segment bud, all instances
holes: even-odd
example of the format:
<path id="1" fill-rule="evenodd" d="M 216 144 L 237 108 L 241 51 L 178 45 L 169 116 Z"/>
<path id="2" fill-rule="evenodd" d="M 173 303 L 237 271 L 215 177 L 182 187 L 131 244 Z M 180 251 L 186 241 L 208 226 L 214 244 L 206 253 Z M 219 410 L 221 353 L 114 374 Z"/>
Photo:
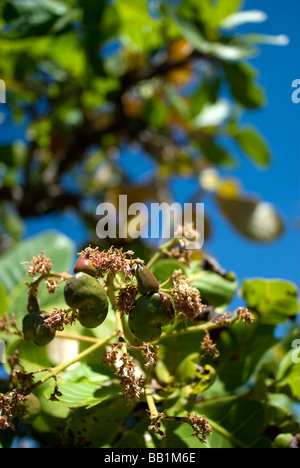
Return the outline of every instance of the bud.
<path id="1" fill-rule="evenodd" d="M 138 292 L 143 295 L 145 295 L 149 293 L 155 293 L 159 291 L 160 285 L 157 279 L 151 271 L 147 268 L 141 265 L 137 265 L 136 275 L 138 288 Z"/>

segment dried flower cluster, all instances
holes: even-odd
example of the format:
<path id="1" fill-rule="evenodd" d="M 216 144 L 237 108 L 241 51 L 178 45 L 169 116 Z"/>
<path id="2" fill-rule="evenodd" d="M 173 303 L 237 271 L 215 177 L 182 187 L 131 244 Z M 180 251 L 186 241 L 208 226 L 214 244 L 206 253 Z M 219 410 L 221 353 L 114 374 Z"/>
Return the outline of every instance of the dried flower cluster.
<path id="1" fill-rule="evenodd" d="M 4 430 L 9 429 L 14 429 L 14 418 L 18 415 L 22 414 L 23 410 L 21 409 L 20 404 L 24 403 L 26 397 L 21 391 L 17 390 L 13 390 L 13 391 L 5 395 L 0 393 L 0 429 Z"/>
<path id="2" fill-rule="evenodd" d="M 185 223 L 187 224 L 178 226 L 174 234 L 174 237 L 179 239 L 180 243 L 182 247 L 186 247 L 188 249 L 193 249 L 197 248 L 199 241 L 200 236 L 198 232 L 194 227 L 193 223 Z"/>
<path id="3" fill-rule="evenodd" d="M 239 307 L 236 312 L 240 320 L 241 320 L 246 324 L 251 324 L 255 319 L 254 315 L 249 312 L 247 308 L 241 307 Z"/>
<path id="4" fill-rule="evenodd" d="M 80 251 L 80 255 L 87 255 L 90 260 L 91 260 L 97 271 L 97 277 L 103 278 L 105 274 L 109 273 L 112 275 L 119 273 L 123 273 L 126 281 L 130 280 L 134 276 L 136 263 L 145 263 L 139 259 L 133 259 L 134 252 L 132 251 L 123 252 L 123 248 L 119 249 L 111 247 L 108 251 L 99 251 L 98 247 L 94 248 L 88 247 L 81 252 Z"/>
<path id="5" fill-rule="evenodd" d="M 167 254 L 169 258 L 178 260 L 181 263 L 186 266 L 189 266 L 191 261 L 192 251 L 188 250 L 185 248 L 180 247 L 176 246 L 171 249 Z"/>
<path id="6" fill-rule="evenodd" d="M 13 372 L 13 376 L 17 382 L 18 386 L 20 386 L 24 392 L 26 390 L 28 391 L 32 385 L 34 381 L 34 377 L 35 373 L 34 372 L 28 373 L 23 372 L 25 371 L 20 371 L 16 370 Z"/>
<path id="7" fill-rule="evenodd" d="M 112 343 L 110 351 L 106 351 L 102 362 L 111 366 L 114 365 L 117 369 L 115 375 L 121 379 L 121 386 L 123 387 L 125 399 L 128 401 L 128 404 L 132 404 L 132 402 L 140 397 L 140 395 L 144 393 L 144 380 L 145 380 L 143 375 L 138 376 L 136 367 L 133 363 L 132 357 L 127 353 L 120 353 L 119 349 L 122 343 Z"/>
<path id="8" fill-rule="evenodd" d="M 123 315 L 127 315 L 131 312 L 134 307 L 136 302 L 135 299 L 138 293 L 138 289 L 136 285 L 126 285 L 125 287 L 121 289 L 116 297 L 117 305 L 118 309 L 121 313 Z"/>
<path id="9" fill-rule="evenodd" d="M 9 334 L 14 334 L 22 336 L 22 332 L 19 328 L 14 314 L 11 314 L 11 318 L 9 317 L 7 313 L 6 313 L 1 317 L 0 318 L 0 331 L 2 331 Z"/>
<path id="10" fill-rule="evenodd" d="M 207 330 L 204 338 L 201 344 L 201 350 L 203 350 L 205 354 L 210 355 L 215 359 L 217 359 L 220 355 L 220 354 L 216 346 L 216 345 L 210 337 L 210 335 L 208 331 Z"/>
<path id="11" fill-rule="evenodd" d="M 49 327 L 50 327 L 54 330 L 59 331 L 63 331 L 65 325 L 70 325 L 74 324 L 77 319 L 77 315 L 78 315 L 76 311 L 68 309 L 53 309 L 53 311 L 51 314 L 45 321 Z"/>
<path id="12" fill-rule="evenodd" d="M 158 434 L 163 437 L 165 436 L 165 432 L 161 429 L 162 422 L 166 417 L 166 410 L 163 410 L 160 414 L 159 412 L 156 418 L 151 419 L 151 425 L 148 426 L 148 429 L 150 433 L 153 433 Z M 150 416 L 150 411 L 146 410 L 146 411 Z"/>
<path id="13" fill-rule="evenodd" d="M 41 252 L 37 257 L 33 257 L 31 261 L 32 262 L 26 262 L 23 264 L 29 264 L 28 268 L 28 272 L 29 276 L 33 277 L 37 275 L 38 274 L 45 275 L 45 276 L 49 274 L 51 270 L 52 266 L 52 261 L 45 256 L 43 252 Z"/>
<path id="14" fill-rule="evenodd" d="M 191 437 L 196 437 L 200 442 L 201 443 L 206 443 L 208 437 L 212 434 L 212 430 L 211 426 L 209 422 L 205 416 L 200 416 L 196 415 L 192 416 L 188 415 L 188 417 L 187 421 L 191 426 L 193 428 L 194 432 Z"/>
<path id="15" fill-rule="evenodd" d="M 215 322 L 216 324 L 221 326 L 223 325 L 227 325 L 229 320 L 231 319 L 231 313 L 232 312 L 228 311 L 227 312 L 220 315 L 216 318 Z"/>
<path id="16" fill-rule="evenodd" d="M 141 347 L 142 352 L 143 350 L 145 361 L 146 361 L 144 366 L 146 370 L 147 369 L 156 365 L 156 354 L 159 347 L 158 345 L 154 345 L 150 343 L 144 343 Z"/>
<path id="17" fill-rule="evenodd" d="M 59 281 L 55 278 L 47 278 L 45 281 L 46 286 L 49 294 L 54 294 L 59 287 Z"/>
<path id="18" fill-rule="evenodd" d="M 171 278 L 173 285 L 170 292 L 174 300 L 176 311 L 182 313 L 182 320 L 191 319 L 196 319 L 200 313 L 204 310 L 205 306 L 202 302 L 201 298 L 200 293 L 197 288 L 195 288 L 190 285 L 191 281 L 186 278 L 181 270 L 176 270 Z"/>

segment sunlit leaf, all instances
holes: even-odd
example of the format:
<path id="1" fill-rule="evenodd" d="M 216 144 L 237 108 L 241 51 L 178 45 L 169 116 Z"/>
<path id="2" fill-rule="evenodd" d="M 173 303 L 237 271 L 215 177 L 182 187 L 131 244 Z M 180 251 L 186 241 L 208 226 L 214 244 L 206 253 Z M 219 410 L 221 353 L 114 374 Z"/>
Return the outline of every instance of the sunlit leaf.
<path id="1" fill-rule="evenodd" d="M 227 198 L 217 195 L 216 200 L 223 214 L 233 227 L 241 234 L 247 238 L 259 242 L 270 242 L 280 237 L 284 231 L 284 225 L 280 215 L 277 213 L 275 208 L 272 204 L 248 198 Z"/>
<path id="2" fill-rule="evenodd" d="M 192 285 L 198 289 L 202 298 L 203 303 L 211 305 L 217 308 L 226 308 L 232 301 L 236 292 L 238 285 L 237 279 L 233 273 L 229 273 L 224 276 L 212 271 L 199 270 L 201 271 L 191 273 L 187 273 L 193 281 Z"/>
<path id="3" fill-rule="evenodd" d="M 198 116 L 193 119 L 190 125 L 192 129 L 198 129 L 208 127 L 214 127 L 223 125 L 227 121 L 231 114 L 231 106 L 228 100 L 223 99 L 214 104 L 209 104 L 208 102 Z"/>
<path id="4" fill-rule="evenodd" d="M 235 138 L 238 143 L 246 155 L 250 157 L 253 162 L 258 165 L 264 167 L 270 163 L 270 151 L 267 144 L 257 130 L 250 127 L 245 127 L 238 130 L 235 134 Z"/>
<path id="5" fill-rule="evenodd" d="M 262 318 L 264 323 L 270 323 L 275 324 L 285 322 L 290 317 L 296 316 L 299 311 L 298 290 L 294 284 L 283 280 L 275 279 L 270 280 L 264 279 L 251 279 L 244 281 L 241 290 L 241 294 L 248 305 L 259 313 Z"/>
<path id="6" fill-rule="evenodd" d="M 0 286 L 0 317 L 4 315 L 8 310 L 8 304 L 6 292 L 1 283 Z"/>
<path id="7" fill-rule="evenodd" d="M 242 34 L 241 39 L 244 43 L 255 44 L 262 44 L 278 46 L 287 46 L 290 42 L 290 41 L 289 37 L 283 34 L 279 35 L 270 35 L 256 34 L 252 34 L 243 35 Z"/>
<path id="8" fill-rule="evenodd" d="M 222 28 L 227 29 L 233 29 L 237 27 L 246 23 L 260 23 L 266 21 L 268 17 L 267 16 L 265 12 L 258 10 L 251 10 L 247 11 L 242 11 L 234 13 L 224 19 L 221 24 Z"/>

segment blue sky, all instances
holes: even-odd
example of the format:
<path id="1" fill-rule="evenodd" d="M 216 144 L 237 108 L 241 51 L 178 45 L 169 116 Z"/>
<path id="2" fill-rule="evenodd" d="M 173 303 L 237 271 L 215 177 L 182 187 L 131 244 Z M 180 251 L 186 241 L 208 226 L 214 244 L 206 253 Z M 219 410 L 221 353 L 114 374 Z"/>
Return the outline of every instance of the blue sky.
<path id="1" fill-rule="evenodd" d="M 286 278 L 299 284 L 300 276 L 300 254 L 299 237 L 300 231 L 296 231 L 296 221 L 300 214 L 300 163 L 300 106 L 291 101 L 293 79 L 300 78 L 300 58 L 299 54 L 300 36 L 299 25 L 300 3 L 293 0 L 286 0 L 283 7 L 282 2 L 272 2 L 268 0 L 247 0 L 246 9 L 260 9 L 266 12 L 270 18 L 261 25 L 256 25 L 255 29 L 266 34 L 288 34 L 291 43 L 286 47 L 261 46 L 262 53 L 251 62 L 260 72 L 260 83 L 266 89 L 268 101 L 265 109 L 252 113 L 247 113 L 244 120 L 256 126 L 268 141 L 272 151 L 273 159 L 271 167 L 266 171 L 259 170 L 244 158 L 236 174 L 241 178 L 246 191 L 259 193 L 265 200 L 275 204 L 285 219 L 287 230 L 285 235 L 279 240 L 267 246 L 262 246 L 246 241 L 235 235 L 225 222 L 218 223 L 218 231 L 207 247 L 215 253 L 223 265 L 236 271 L 240 278 L 245 277 L 261 276 L 271 278 Z"/>
<path id="2" fill-rule="evenodd" d="M 216 257 L 223 267 L 236 272 L 239 279 L 259 276 L 269 278 L 284 278 L 300 285 L 300 261 L 299 232 L 296 228 L 296 222 L 300 215 L 299 159 L 300 151 L 300 105 L 293 104 L 291 97 L 293 91 L 291 86 L 294 79 L 300 78 L 300 59 L 299 54 L 300 36 L 298 20 L 300 12 L 300 4 L 294 0 L 286 0 L 283 7 L 282 3 L 268 0 L 248 0 L 245 5 L 247 9 L 262 9 L 268 14 L 268 20 L 261 25 L 255 25 L 253 29 L 266 34 L 287 34 L 291 43 L 285 47 L 262 46 L 260 55 L 251 61 L 260 73 L 260 83 L 267 91 L 268 102 L 264 109 L 246 114 L 243 121 L 254 124 L 266 138 L 272 150 L 273 160 L 271 167 L 266 170 L 260 170 L 255 167 L 245 158 L 240 159 L 240 165 L 234 174 L 242 180 L 245 191 L 251 193 L 259 193 L 264 200 L 275 204 L 285 220 L 287 229 L 285 235 L 279 240 L 269 245 L 258 245 L 242 238 L 222 219 L 212 203 L 206 200 L 206 209 L 212 222 L 214 236 L 205 243 L 205 249 Z M 26 237 L 50 228 L 57 228 L 79 242 L 85 241 L 85 231 L 76 217 L 70 212 L 63 216 L 36 219 L 27 221 Z M 11 136 L 22 138 L 23 130 L 10 127 L 8 121 L 2 126 L 3 130 L 0 140 L 9 140 Z"/>

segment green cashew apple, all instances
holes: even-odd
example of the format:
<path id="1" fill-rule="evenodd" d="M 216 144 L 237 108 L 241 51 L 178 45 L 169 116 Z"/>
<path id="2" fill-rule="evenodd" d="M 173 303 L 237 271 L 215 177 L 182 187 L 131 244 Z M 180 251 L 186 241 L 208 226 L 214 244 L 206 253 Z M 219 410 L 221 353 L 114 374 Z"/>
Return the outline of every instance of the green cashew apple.
<path id="1" fill-rule="evenodd" d="M 53 340 L 55 336 L 55 331 L 45 322 L 49 315 L 47 312 L 41 311 L 37 311 L 26 315 L 23 320 L 23 333 L 25 341 L 33 342 L 39 346 L 45 346 L 49 344 Z"/>
<path id="2" fill-rule="evenodd" d="M 138 291 L 140 294 L 145 295 L 149 293 L 154 293 L 159 291 L 160 285 L 157 279 L 154 275 L 149 269 L 144 266 L 140 265 L 137 266 L 136 275 L 137 281 Z"/>
<path id="3" fill-rule="evenodd" d="M 103 323 L 108 313 L 108 299 L 104 289 L 97 279 L 86 273 L 81 272 L 76 274 L 67 281 L 65 285 L 64 292 L 66 303 L 72 308 L 76 308 L 79 312 L 78 319 L 81 325 L 87 328 L 95 328 Z"/>
<path id="4" fill-rule="evenodd" d="M 155 293 L 144 296 L 141 296 L 137 301 L 135 306 L 131 312 L 130 312 L 128 321 L 129 327 L 135 337 L 144 342 L 152 342 L 158 340 L 162 333 L 162 327 L 173 323 L 175 316 L 175 312 L 170 298 L 167 294 L 161 293 Z"/>

